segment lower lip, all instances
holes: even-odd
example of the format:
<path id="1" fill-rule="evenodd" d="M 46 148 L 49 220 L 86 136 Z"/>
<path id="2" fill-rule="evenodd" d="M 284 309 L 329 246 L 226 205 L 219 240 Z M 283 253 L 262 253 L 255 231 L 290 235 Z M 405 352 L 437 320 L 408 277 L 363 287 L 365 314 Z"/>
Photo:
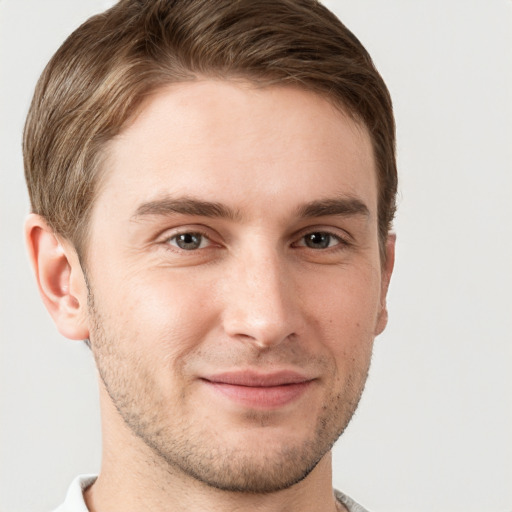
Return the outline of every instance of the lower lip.
<path id="1" fill-rule="evenodd" d="M 303 395 L 311 384 L 312 381 L 275 386 L 263 387 L 256 387 L 236 385 L 208 381 L 204 381 L 215 391 L 224 396 L 241 405 L 253 408 L 266 409 L 273 409 L 284 406 L 296 400 Z"/>

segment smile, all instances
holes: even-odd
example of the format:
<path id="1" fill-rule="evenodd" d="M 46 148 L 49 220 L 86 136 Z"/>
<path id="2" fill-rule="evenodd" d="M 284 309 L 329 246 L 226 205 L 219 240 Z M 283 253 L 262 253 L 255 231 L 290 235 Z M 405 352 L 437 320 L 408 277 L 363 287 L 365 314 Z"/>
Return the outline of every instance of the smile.
<path id="1" fill-rule="evenodd" d="M 314 380 L 294 372 L 285 371 L 269 374 L 263 374 L 252 372 L 244 372 L 226 373 L 201 379 L 212 391 L 242 406 L 259 409 L 275 409 L 291 403 L 299 399 L 308 389 L 312 384 Z"/>

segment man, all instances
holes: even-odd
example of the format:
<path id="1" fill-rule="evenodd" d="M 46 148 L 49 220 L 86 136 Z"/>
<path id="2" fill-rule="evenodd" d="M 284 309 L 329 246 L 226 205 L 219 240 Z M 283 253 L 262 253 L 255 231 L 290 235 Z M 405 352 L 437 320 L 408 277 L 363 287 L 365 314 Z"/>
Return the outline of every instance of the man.
<path id="1" fill-rule="evenodd" d="M 395 207 L 396 183 L 393 116 L 388 91 L 360 42 L 328 11 L 314 0 L 147 0 L 123 0 L 108 11 L 89 20 L 70 36 L 46 67 L 36 90 L 24 133 L 25 168 L 33 212 L 26 222 L 26 239 L 41 295 L 60 332 L 68 338 L 88 340 L 99 372 L 103 435 L 103 460 L 99 477 L 78 477 L 59 511 L 198 511 L 210 510 L 307 511 L 364 510 L 347 496 L 332 491 L 330 450 L 353 416 L 366 380 L 374 338 L 387 322 L 386 295 L 394 260 L 394 237 L 389 233 Z"/>

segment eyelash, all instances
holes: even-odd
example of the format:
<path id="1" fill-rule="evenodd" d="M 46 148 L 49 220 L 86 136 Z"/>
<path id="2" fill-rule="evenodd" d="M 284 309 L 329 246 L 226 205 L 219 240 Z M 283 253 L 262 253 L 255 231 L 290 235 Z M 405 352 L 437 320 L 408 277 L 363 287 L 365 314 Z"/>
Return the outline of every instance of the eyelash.
<path id="1" fill-rule="evenodd" d="M 211 244 L 213 243 L 210 236 L 205 232 L 200 229 L 189 229 L 181 231 L 175 233 L 170 236 L 168 236 L 163 240 L 163 244 L 170 250 L 180 251 L 185 252 L 193 252 L 200 249 L 205 249 L 205 247 L 201 248 L 201 246 L 194 250 L 189 250 L 181 248 L 176 244 L 171 244 L 171 241 L 176 240 L 178 237 L 186 235 L 194 235 L 202 237 L 201 245 L 205 239 Z M 171 246 L 172 248 L 168 247 Z"/>
<path id="2" fill-rule="evenodd" d="M 317 229 L 319 230 L 310 230 L 300 235 L 297 241 L 293 242 L 291 246 L 296 248 L 301 247 L 315 251 L 328 251 L 333 252 L 343 250 L 352 245 L 350 241 L 346 237 L 342 237 L 327 230 Z M 201 249 L 205 249 L 210 248 L 212 244 L 215 244 L 204 230 L 198 229 L 189 229 L 174 233 L 163 240 L 163 243 L 168 250 L 193 253 Z M 171 243 L 172 241 L 176 241 L 179 236 L 189 235 L 201 237 L 200 246 L 206 240 L 209 244 L 205 247 L 198 246 L 200 247 L 189 249 L 184 249 L 175 243 Z M 334 245 L 321 248 L 314 248 L 307 245 L 306 236 L 321 235 L 329 237 L 329 245 L 333 240 L 337 241 Z"/>
<path id="3" fill-rule="evenodd" d="M 322 250 L 326 251 L 329 250 L 333 251 L 337 250 L 341 250 L 349 246 L 350 244 L 347 239 L 328 231 L 324 230 L 313 230 L 303 234 L 300 236 L 299 241 L 304 243 L 295 242 L 293 245 L 296 246 L 309 248 L 315 250 Z M 329 245 L 333 240 L 337 242 L 332 246 L 328 245 L 327 247 L 316 248 L 310 247 L 307 244 L 306 238 L 314 236 L 315 235 L 320 235 L 329 237 Z"/>

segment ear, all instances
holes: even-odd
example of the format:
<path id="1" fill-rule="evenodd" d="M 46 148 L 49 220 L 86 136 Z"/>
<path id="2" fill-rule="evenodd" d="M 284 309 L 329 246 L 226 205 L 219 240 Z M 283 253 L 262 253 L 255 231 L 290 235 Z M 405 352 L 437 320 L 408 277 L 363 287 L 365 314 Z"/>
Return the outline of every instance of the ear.
<path id="1" fill-rule="evenodd" d="M 44 218 L 35 214 L 29 214 L 25 224 L 25 237 L 29 256 L 35 275 L 40 294 L 45 305 L 61 334 L 70 339 L 82 340 L 89 337 L 89 332 L 87 326 L 87 287 L 77 253 L 72 244 L 58 237 L 48 225 Z"/>
<path id="2" fill-rule="evenodd" d="M 386 260 L 382 263 L 381 278 L 381 300 L 380 309 L 377 320 L 375 334 L 377 336 L 383 332 L 388 322 L 387 300 L 387 294 L 391 277 L 393 271 L 395 259 L 395 252 L 396 236 L 394 233 L 390 233 L 386 241 L 385 254 L 386 252 Z"/>

